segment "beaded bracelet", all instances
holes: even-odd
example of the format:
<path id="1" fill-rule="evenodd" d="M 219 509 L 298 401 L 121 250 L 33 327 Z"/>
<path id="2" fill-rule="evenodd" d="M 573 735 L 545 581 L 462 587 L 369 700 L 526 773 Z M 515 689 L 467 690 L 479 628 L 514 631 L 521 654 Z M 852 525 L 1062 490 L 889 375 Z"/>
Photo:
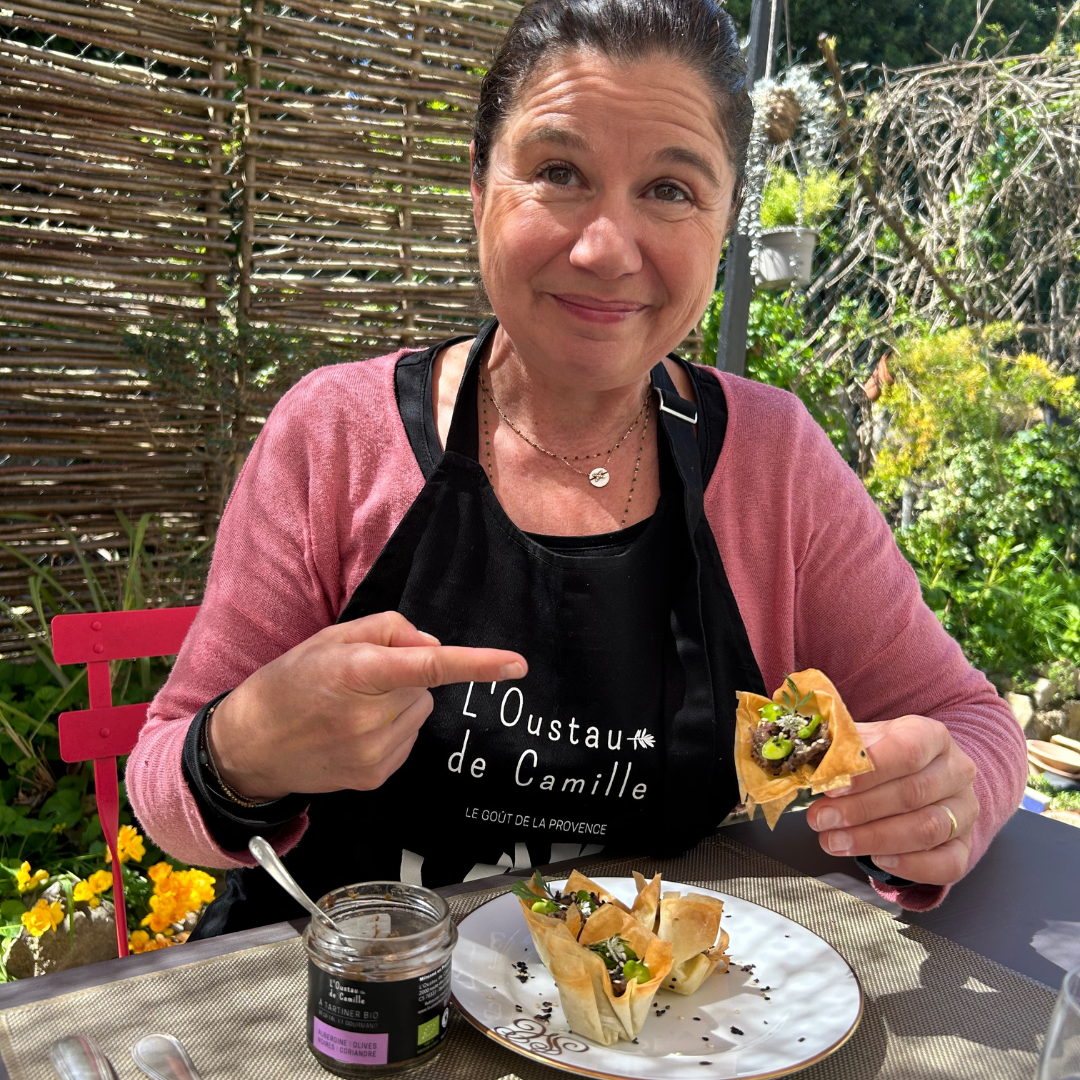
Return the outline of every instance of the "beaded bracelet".
<path id="1" fill-rule="evenodd" d="M 207 712 L 202 725 L 198 756 L 201 765 L 210 770 L 216 784 L 222 793 L 231 801 L 246 808 L 256 808 L 270 805 L 279 800 L 252 800 L 240 794 L 226 784 L 220 775 L 218 768 L 210 749 L 208 735 L 210 722 L 221 700 L 213 704 Z"/>

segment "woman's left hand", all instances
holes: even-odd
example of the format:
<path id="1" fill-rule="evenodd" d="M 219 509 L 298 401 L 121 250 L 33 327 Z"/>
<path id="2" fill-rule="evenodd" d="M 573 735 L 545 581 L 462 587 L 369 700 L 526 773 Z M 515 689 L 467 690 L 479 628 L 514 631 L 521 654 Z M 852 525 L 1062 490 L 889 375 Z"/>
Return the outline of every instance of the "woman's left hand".
<path id="1" fill-rule="evenodd" d="M 856 725 L 875 770 L 854 776 L 850 787 L 830 793 L 810 806 L 807 813 L 809 825 L 819 832 L 823 850 L 836 856 L 868 856 L 883 870 L 918 883 L 949 885 L 965 874 L 970 856 L 972 830 L 980 808 L 972 786 L 977 769 L 941 722 L 918 715 L 907 715 L 888 721 Z M 944 807 L 950 810 L 958 823 L 954 837 L 952 822 Z"/>

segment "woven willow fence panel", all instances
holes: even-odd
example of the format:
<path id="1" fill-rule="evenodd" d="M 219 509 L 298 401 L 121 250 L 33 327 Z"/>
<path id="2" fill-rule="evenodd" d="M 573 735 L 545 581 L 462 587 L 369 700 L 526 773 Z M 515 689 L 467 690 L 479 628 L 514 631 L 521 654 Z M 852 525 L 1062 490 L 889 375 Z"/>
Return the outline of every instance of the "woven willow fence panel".
<path id="1" fill-rule="evenodd" d="M 310 2 L 292 5 L 171 0 L 3 0 L 0 17 L 0 541 L 34 559 L 51 552 L 58 578 L 85 595 L 84 577 L 62 537 L 18 514 L 60 515 L 97 559 L 128 544 L 115 513 L 156 515 L 151 537 L 161 550 L 189 548 L 213 532 L 235 464 L 214 451 L 207 432 L 222 422 L 214 409 L 151 379 L 124 335 L 168 321 L 214 328 L 244 317 L 256 325 L 294 328 L 336 344 L 338 357 L 363 358 L 459 332 L 475 319 L 468 178 L 469 131 L 480 77 L 517 6 L 510 0 L 464 3 Z M 6 552 L 0 555 L 0 597 L 24 604 L 26 567 Z M 246 393 L 243 406 L 255 429 L 283 387 Z M 18 651 L 7 624 L 0 626 L 0 653 Z"/>

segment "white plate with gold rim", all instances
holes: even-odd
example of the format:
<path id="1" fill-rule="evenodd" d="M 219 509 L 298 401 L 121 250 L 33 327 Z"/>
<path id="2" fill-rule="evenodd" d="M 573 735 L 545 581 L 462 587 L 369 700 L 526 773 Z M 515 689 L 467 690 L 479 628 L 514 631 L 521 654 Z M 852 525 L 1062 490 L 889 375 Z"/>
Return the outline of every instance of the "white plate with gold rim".
<path id="1" fill-rule="evenodd" d="M 664 880 L 663 891 L 699 892 L 724 900 L 723 928 L 729 933 L 732 962 L 727 974 L 714 973 L 691 997 L 660 990 L 636 1044 L 621 1041 L 606 1048 L 570 1031 L 561 1010 L 555 982 L 537 956 L 515 895 L 506 892 L 475 909 L 459 924 L 459 941 L 453 957 L 452 992 L 457 1009 L 482 1033 L 521 1055 L 576 1074 L 618 1080 L 763 1080 L 797 1071 L 833 1053 L 853 1035 L 863 1012 L 863 995 L 853 970 L 831 945 L 807 929 L 777 913 L 744 900 L 699 887 Z M 629 905 L 636 894 L 632 878 L 600 878 L 596 882 Z"/>

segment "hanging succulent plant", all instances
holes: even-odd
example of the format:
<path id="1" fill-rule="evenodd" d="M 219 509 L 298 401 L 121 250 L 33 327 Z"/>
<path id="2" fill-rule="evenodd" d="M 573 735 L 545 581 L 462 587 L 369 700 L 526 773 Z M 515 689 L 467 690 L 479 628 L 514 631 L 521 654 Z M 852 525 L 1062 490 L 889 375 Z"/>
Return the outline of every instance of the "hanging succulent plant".
<path id="1" fill-rule="evenodd" d="M 762 232 L 762 202 L 768 177 L 771 146 L 784 145 L 793 160 L 800 185 L 795 228 L 804 228 L 803 193 L 804 178 L 820 174 L 828 156 L 833 136 L 833 103 L 805 65 L 797 65 L 788 69 L 779 80 L 759 79 L 750 92 L 755 111 L 748 155 L 744 197 L 739 220 L 739 232 L 750 239 L 751 272 L 757 276 Z M 807 137 L 796 146 L 790 142 L 800 125 Z"/>

